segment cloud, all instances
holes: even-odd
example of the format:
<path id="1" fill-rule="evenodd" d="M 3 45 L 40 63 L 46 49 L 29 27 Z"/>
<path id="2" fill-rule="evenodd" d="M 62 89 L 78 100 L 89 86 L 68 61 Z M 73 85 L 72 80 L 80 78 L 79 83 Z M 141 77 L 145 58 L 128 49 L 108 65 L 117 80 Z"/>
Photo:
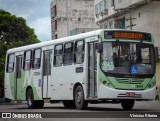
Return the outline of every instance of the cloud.
<path id="1" fill-rule="evenodd" d="M 11 13 L 16 15 L 17 16 L 21 16 L 21 17 L 25 16 L 25 18 L 31 13 L 33 9 L 36 4 L 36 3 L 26 0 L 25 1 L 19 0 L 0 0 L 0 4 L 1 2 L 0 7 L 1 8 L 5 10 L 10 12 Z"/>
<path id="2" fill-rule="evenodd" d="M 9 12 L 14 15 L 19 16 L 17 17 L 22 17 L 27 20 L 27 25 L 28 25 L 32 28 L 34 28 L 35 32 L 36 33 L 38 37 L 41 41 L 50 40 L 51 36 L 50 15 L 50 4 L 51 0 L 0 0 L 0 9 L 3 9 Z"/>
<path id="3" fill-rule="evenodd" d="M 47 21 L 50 21 L 50 17 L 41 17 L 43 18 L 39 18 L 34 21 L 33 21 L 28 25 L 36 30 L 35 31 L 35 32 L 38 37 L 41 41 L 45 41 L 50 40 L 51 36 L 50 30 L 51 32 L 51 26 L 50 22 Z"/>

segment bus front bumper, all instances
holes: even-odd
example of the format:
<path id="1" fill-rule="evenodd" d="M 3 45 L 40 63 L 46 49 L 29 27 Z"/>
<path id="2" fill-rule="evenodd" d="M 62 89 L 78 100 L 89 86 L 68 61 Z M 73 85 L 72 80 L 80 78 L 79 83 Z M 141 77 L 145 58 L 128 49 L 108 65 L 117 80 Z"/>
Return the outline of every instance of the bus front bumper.
<path id="1" fill-rule="evenodd" d="M 121 90 L 109 88 L 101 84 L 99 87 L 98 96 L 99 99 L 132 99 L 147 100 L 151 100 L 155 99 L 155 95 L 156 87 L 151 88 L 147 90 Z"/>

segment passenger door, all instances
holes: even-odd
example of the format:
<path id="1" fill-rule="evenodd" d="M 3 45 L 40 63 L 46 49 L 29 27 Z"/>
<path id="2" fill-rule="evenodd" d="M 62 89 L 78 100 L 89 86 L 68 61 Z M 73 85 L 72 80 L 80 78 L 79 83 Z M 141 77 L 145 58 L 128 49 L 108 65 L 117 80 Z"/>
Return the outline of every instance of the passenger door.
<path id="1" fill-rule="evenodd" d="M 17 84 L 15 84 L 16 86 L 15 90 L 16 88 L 16 92 L 15 99 L 20 100 L 21 98 L 23 85 L 22 84 L 22 55 L 18 56 L 16 56 L 16 64 L 15 73 L 16 77 L 15 75 L 16 79 L 15 83 Z"/>
<path id="2" fill-rule="evenodd" d="M 43 51 L 43 81 L 42 92 L 43 98 L 51 98 L 51 69 L 52 55 L 52 50 L 46 50 L 48 51 Z"/>
<path id="3" fill-rule="evenodd" d="M 97 50 L 95 48 L 95 42 L 91 42 L 93 43 L 88 43 L 88 97 L 93 97 L 91 98 L 96 97 L 97 97 Z"/>

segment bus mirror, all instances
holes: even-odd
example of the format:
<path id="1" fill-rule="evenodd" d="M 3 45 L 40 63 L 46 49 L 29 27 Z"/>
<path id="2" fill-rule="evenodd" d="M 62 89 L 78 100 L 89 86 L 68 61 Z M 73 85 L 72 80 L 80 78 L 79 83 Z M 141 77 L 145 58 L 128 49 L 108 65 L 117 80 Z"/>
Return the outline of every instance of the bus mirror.
<path id="1" fill-rule="evenodd" d="M 96 47 L 98 51 L 98 53 L 102 53 L 103 47 L 101 42 L 99 42 L 98 44 L 97 42 L 97 47 Z"/>

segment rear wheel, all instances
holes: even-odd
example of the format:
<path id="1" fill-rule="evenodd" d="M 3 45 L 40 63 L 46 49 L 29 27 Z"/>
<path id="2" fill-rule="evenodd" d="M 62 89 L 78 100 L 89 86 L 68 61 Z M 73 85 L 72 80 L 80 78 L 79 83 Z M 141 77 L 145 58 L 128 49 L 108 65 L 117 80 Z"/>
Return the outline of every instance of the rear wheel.
<path id="1" fill-rule="evenodd" d="M 122 106 L 124 110 L 131 110 L 133 108 L 135 100 L 131 99 L 123 99 L 125 100 L 121 100 L 121 106 Z"/>
<path id="2" fill-rule="evenodd" d="M 82 86 L 81 87 L 80 85 L 76 87 L 74 95 L 75 99 L 75 105 L 76 109 L 82 110 L 86 108 L 87 108 L 88 102 L 84 100 L 84 94 Z"/>

